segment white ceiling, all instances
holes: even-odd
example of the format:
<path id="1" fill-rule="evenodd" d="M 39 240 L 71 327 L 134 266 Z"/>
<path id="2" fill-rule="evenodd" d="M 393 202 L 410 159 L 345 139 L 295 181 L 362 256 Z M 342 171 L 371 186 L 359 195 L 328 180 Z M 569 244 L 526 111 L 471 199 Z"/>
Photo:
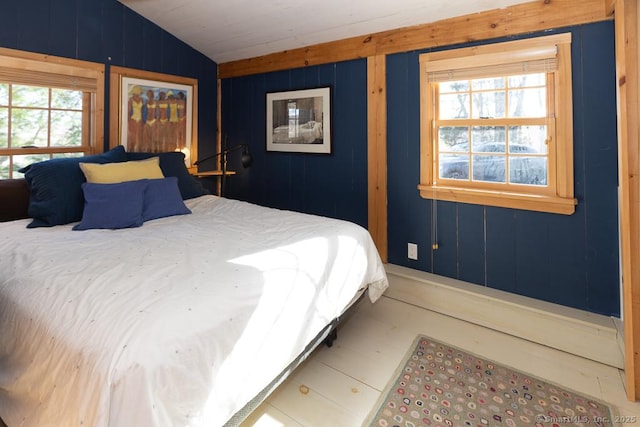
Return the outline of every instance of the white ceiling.
<path id="1" fill-rule="evenodd" d="M 476 13 L 526 2 L 531 0 L 281 0 L 118 0 L 123 4 L 148 19 L 213 60 L 218 64 L 321 43 L 415 25 L 429 23 L 456 16 Z"/>

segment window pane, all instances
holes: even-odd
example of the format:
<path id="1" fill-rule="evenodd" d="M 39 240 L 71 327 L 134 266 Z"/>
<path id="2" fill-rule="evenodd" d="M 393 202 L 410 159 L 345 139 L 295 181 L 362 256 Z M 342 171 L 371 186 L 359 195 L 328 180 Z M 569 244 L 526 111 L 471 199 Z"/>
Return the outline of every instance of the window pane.
<path id="1" fill-rule="evenodd" d="M 77 146 L 82 145 L 82 112 L 68 111 L 57 111 L 53 110 L 51 113 L 51 146 Z"/>
<path id="2" fill-rule="evenodd" d="M 438 129 L 439 147 L 439 151 L 468 151 L 469 143 L 469 128 L 461 126 L 462 127 L 441 127 Z"/>
<path id="3" fill-rule="evenodd" d="M 546 117 L 546 106 L 545 102 L 546 98 L 546 93 L 545 88 L 529 88 L 531 89 L 513 90 L 509 90 L 509 117 Z"/>
<path id="4" fill-rule="evenodd" d="M 33 163 L 34 163 L 51 159 L 49 154 L 35 154 L 31 155 L 13 155 L 13 178 L 20 178 L 24 176 L 23 174 L 18 172 L 19 169 Z"/>
<path id="5" fill-rule="evenodd" d="M 440 96 L 439 111 L 440 119 L 452 119 L 469 118 L 470 102 L 468 93 L 460 93 L 458 94 L 449 94 Z"/>
<path id="6" fill-rule="evenodd" d="M 8 106 L 9 98 L 8 93 L 9 95 L 9 84 L 4 83 L 0 83 L 0 105 L 3 106 Z"/>
<path id="7" fill-rule="evenodd" d="M 15 106 L 48 108 L 49 104 L 49 89 L 44 87 L 39 87 L 19 85 L 12 85 L 12 105 Z"/>
<path id="8" fill-rule="evenodd" d="M 546 142 L 547 132 L 547 127 L 543 125 L 539 126 L 509 126 L 509 141 L 510 153 L 532 153 L 547 154 L 547 146 Z"/>
<path id="9" fill-rule="evenodd" d="M 505 88 L 505 77 L 499 77 L 497 78 L 491 78 L 477 79 L 472 81 L 472 89 L 476 91 L 480 90 L 501 89 Z"/>
<path id="10" fill-rule="evenodd" d="M 473 118 L 501 118 L 505 117 L 505 91 L 493 91 L 489 92 L 473 93 Z"/>
<path id="11" fill-rule="evenodd" d="M 10 165 L 9 164 L 9 156 L 0 156 L 0 179 L 6 179 L 10 178 L 9 169 Z"/>
<path id="12" fill-rule="evenodd" d="M 505 152 L 506 130 L 504 126 L 474 126 L 472 129 L 472 148 L 474 152 Z M 495 144 L 499 144 L 497 147 Z"/>
<path id="13" fill-rule="evenodd" d="M 440 93 L 457 92 L 467 92 L 469 89 L 469 80 L 462 80 L 460 81 L 451 81 L 443 82 L 439 83 L 439 87 Z"/>
<path id="14" fill-rule="evenodd" d="M 0 108 L 0 148 L 8 148 L 8 108 Z"/>
<path id="15" fill-rule="evenodd" d="M 469 156 L 450 154 L 441 154 L 439 157 L 439 174 L 440 178 L 454 179 L 469 180 Z"/>
<path id="16" fill-rule="evenodd" d="M 546 86 L 546 77 L 544 73 L 538 73 L 534 74 L 530 74 L 514 76 L 510 76 L 508 79 L 508 83 L 510 88 L 521 87 L 542 86 Z"/>
<path id="17" fill-rule="evenodd" d="M 52 108 L 69 109 L 81 110 L 82 108 L 83 93 L 80 91 L 76 91 L 60 89 L 52 89 Z"/>
<path id="18" fill-rule="evenodd" d="M 505 156 L 473 155 L 473 180 L 476 181 L 499 182 L 504 183 L 506 179 L 505 170 Z"/>
<path id="19" fill-rule="evenodd" d="M 54 158 L 70 158 L 79 157 L 83 156 L 89 153 L 77 152 L 72 152 L 70 153 L 56 153 L 51 156 Z"/>
<path id="20" fill-rule="evenodd" d="M 12 111 L 11 123 L 12 129 L 11 136 L 13 148 L 28 146 L 46 147 L 48 130 L 47 123 L 47 111 L 15 108 Z"/>
<path id="21" fill-rule="evenodd" d="M 543 186 L 547 186 L 547 159 L 542 157 L 510 157 L 509 161 L 510 167 L 510 183 L 517 184 L 522 184 Z"/>

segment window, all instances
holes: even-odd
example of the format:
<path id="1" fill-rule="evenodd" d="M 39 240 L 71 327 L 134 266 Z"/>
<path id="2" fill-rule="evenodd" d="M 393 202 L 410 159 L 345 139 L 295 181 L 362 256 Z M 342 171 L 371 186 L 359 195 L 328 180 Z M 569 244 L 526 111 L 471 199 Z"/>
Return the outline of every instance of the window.
<path id="1" fill-rule="evenodd" d="M 573 193 L 573 162 L 570 33 L 425 54 L 420 55 L 421 81 L 421 181 L 418 187 L 422 197 L 427 198 L 567 214 L 574 213 L 576 203 Z"/>
<path id="2" fill-rule="evenodd" d="M 101 152 L 103 148 L 104 65 L 5 49 L 0 49 L 0 179 L 22 177 L 18 170 L 31 163 L 56 157 L 79 156 Z"/>

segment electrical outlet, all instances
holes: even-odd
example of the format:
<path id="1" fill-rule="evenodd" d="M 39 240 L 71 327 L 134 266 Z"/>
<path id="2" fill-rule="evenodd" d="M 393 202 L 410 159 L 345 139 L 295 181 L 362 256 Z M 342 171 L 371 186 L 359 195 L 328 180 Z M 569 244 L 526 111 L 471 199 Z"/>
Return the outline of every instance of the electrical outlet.
<path id="1" fill-rule="evenodd" d="M 418 259 L 418 248 L 417 244 L 413 243 L 408 243 L 408 255 L 407 255 L 409 259 L 416 260 Z"/>

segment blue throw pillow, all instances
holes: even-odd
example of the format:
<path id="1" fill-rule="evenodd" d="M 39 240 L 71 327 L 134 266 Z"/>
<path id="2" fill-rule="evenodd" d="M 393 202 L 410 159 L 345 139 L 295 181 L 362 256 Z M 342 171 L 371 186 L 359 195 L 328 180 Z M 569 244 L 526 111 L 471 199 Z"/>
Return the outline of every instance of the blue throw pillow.
<path id="1" fill-rule="evenodd" d="M 79 221 L 82 216 L 84 201 L 81 185 L 85 182 L 85 177 L 79 166 L 79 162 L 92 163 L 101 163 L 122 162 L 128 160 L 123 146 L 119 146 L 107 152 L 98 155 L 70 158 L 58 158 L 32 164 L 18 170 L 25 174 L 25 178 L 30 188 L 30 196 L 28 212 L 29 216 L 33 218 L 32 222 L 26 227 L 30 228 L 54 226 Z"/>
<path id="2" fill-rule="evenodd" d="M 152 179 L 148 180 L 148 186 L 145 192 L 144 197 L 143 220 L 147 221 L 168 216 L 190 214 L 191 212 L 184 204 L 178 185 L 178 178 L 173 176 L 162 179 Z"/>
<path id="3" fill-rule="evenodd" d="M 73 227 L 73 230 L 104 229 L 117 229 L 143 226 L 143 215 L 145 191 L 148 186 L 148 180 L 141 180 L 110 184 L 83 183 L 82 188 L 85 200 L 83 213 L 81 222 Z"/>
<path id="4" fill-rule="evenodd" d="M 173 176 L 178 178 L 178 185 L 183 200 L 199 197 L 208 193 L 202 185 L 196 178 L 189 174 L 185 164 L 185 154 L 181 152 L 147 153 L 148 152 L 126 152 L 127 160 L 141 160 L 155 156 L 159 157 L 159 165 L 165 177 Z"/>

